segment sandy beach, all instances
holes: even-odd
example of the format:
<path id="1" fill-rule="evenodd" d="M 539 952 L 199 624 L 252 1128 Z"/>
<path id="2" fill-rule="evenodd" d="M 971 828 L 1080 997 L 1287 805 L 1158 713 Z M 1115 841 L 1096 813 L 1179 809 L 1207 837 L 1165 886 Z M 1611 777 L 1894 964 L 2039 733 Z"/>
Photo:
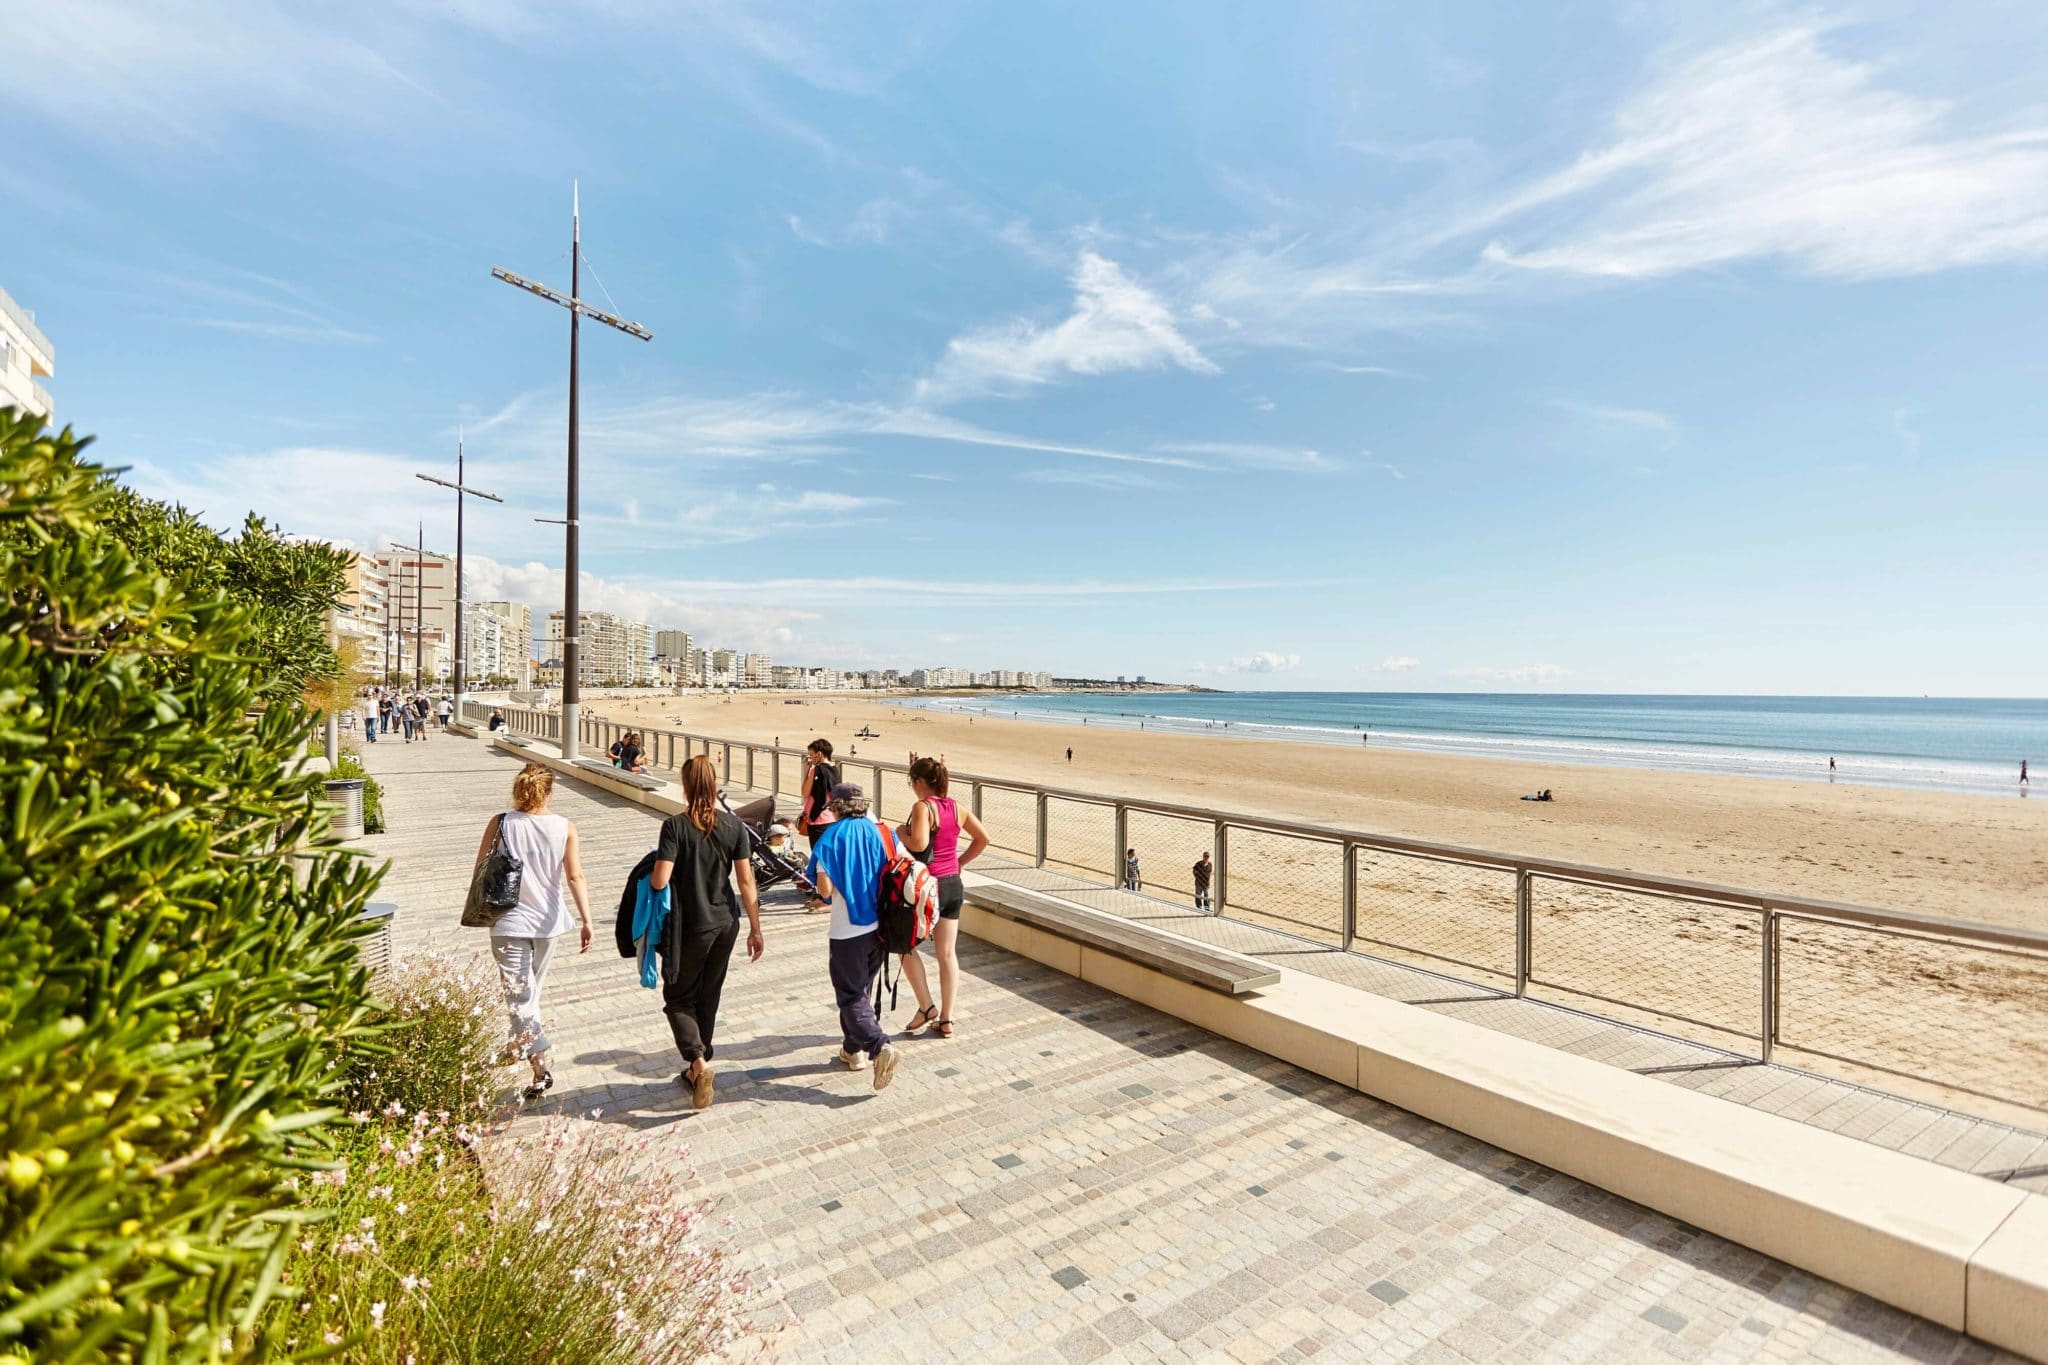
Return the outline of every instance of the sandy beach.
<path id="1" fill-rule="evenodd" d="M 2031 799 L 1615 768 L 1478 759 L 1412 752 L 1147 732 L 941 713 L 908 707 L 885 696 L 749 693 L 728 697 L 644 696 L 587 701 L 592 714 L 724 737 L 798 745 L 816 734 L 830 737 L 842 754 L 902 763 L 910 752 L 942 754 L 955 770 L 1241 812 L 1269 814 L 1381 833 L 1991 923 L 2048 929 L 2048 793 Z M 1552 804 L 1523 802 L 1518 797 L 1546 786 L 1557 794 Z M 851 738 L 865 726 L 881 733 L 875 741 Z"/>

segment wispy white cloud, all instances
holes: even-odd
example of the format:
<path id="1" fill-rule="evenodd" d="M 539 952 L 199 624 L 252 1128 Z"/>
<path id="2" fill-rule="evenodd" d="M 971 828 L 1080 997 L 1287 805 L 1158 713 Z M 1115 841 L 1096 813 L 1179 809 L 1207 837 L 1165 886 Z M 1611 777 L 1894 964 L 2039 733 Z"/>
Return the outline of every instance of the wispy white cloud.
<path id="1" fill-rule="evenodd" d="M 187 325 L 209 329 L 249 335 L 268 340 L 359 346 L 373 344 L 379 339 L 375 336 L 329 324 L 218 318 L 184 319 Z"/>
<path id="2" fill-rule="evenodd" d="M 1549 406 L 1605 426 L 1652 432 L 1665 437 L 1676 437 L 1678 430 L 1677 424 L 1665 414 L 1649 409 L 1594 404 L 1562 399 L 1550 399 Z"/>
<path id="3" fill-rule="evenodd" d="M 1102 447 L 1045 440 L 983 428 L 967 422 L 914 408 L 878 411 L 867 431 L 970 445 L 978 445 L 1068 455 L 1113 462 L 1193 469 L 1202 467 L 1198 462 L 1172 455 L 1115 450 Z"/>
<path id="4" fill-rule="evenodd" d="M 1921 449 L 1921 434 L 1911 423 L 1911 410 L 1901 407 L 1894 411 L 1892 417 L 1893 430 L 1899 439 L 1904 453 L 1910 457 L 1917 457 Z"/>
<path id="5" fill-rule="evenodd" d="M 1854 279 L 1903 275 L 2048 255 L 2048 122 L 1964 129 L 1951 104 L 1885 87 L 1882 68 L 1831 52 L 1827 27 L 1803 23 L 1702 50 L 1668 52 L 1649 81 L 1615 111 L 1611 136 L 1567 167 L 1509 194 L 1452 232 L 1459 236 L 1499 230 L 1483 254 L 1490 264 L 1571 275 L 1643 278 L 1754 259 L 1779 259 L 1814 275 Z"/>
<path id="6" fill-rule="evenodd" d="M 824 596 L 872 593 L 1001 600 L 1228 594 L 1300 590 L 1333 586 L 1332 580 L 1186 579 L 1128 580 L 1087 579 L 1068 582 L 1037 580 L 937 580 L 858 576 L 846 578 L 792 578 L 757 580 L 681 580 L 662 583 L 665 590 L 681 594 L 714 597 L 745 597 L 756 594 L 793 595 L 808 601 Z"/>
<path id="7" fill-rule="evenodd" d="M 1070 485 L 1112 491 L 1126 491 L 1159 487 L 1158 480 L 1147 475 L 1110 470 L 1035 469 L 1022 473 L 1019 478 L 1026 481 L 1054 485 Z"/>
<path id="8" fill-rule="evenodd" d="M 1569 670 L 1554 664 L 1540 663 L 1506 667 L 1472 667 L 1450 670 L 1448 676 L 1462 681 L 1521 686 L 1547 686 L 1561 681 L 1569 675 Z"/>
<path id="9" fill-rule="evenodd" d="M 1234 658 L 1224 667 L 1231 672 L 1262 675 L 1290 671 L 1299 666 L 1302 657 L 1297 654 L 1266 650 L 1261 650 L 1246 656 Z"/>
<path id="10" fill-rule="evenodd" d="M 1390 656 L 1382 660 L 1376 671 L 1383 673 L 1398 673 L 1411 672 L 1420 667 L 1420 660 L 1411 656 Z"/>
<path id="11" fill-rule="evenodd" d="M 1343 468 L 1343 462 L 1313 449 L 1249 442 L 1197 441 L 1161 443 L 1156 450 L 1199 457 L 1237 467 L 1318 473 L 1334 471 Z"/>
<path id="12" fill-rule="evenodd" d="M 960 334 L 952 340 L 939 361 L 914 389 L 919 405 L 939 407 L 982 394 L 1017 394 L 1051 381 L 1073 377 L 1176 367 L 1200 374 L 1215 374 L 1219 368 L 1182 334 L 1169 306 L 1156 294 L 1130 278 L 1117 263 L 1093 251 L 1083 251 L 1070 279 L 1075 295 L 1070 314 L 1060 322 L 1046 327 L 1022 318 Z"/>

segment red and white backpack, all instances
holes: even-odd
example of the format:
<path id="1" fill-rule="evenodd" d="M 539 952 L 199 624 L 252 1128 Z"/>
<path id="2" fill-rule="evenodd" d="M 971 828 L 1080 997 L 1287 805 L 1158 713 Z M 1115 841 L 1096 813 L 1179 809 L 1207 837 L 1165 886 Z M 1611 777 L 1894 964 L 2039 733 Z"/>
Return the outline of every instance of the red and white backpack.
<path id="1" fill-rule="evenodd" d="M 878 934 L 885 952 L 895 955 L 912 951 L 932 936 L 938 916 L 938 884 L 928 867 L 900 847 L 891 828 L 877 820 L 884 843 L 885 861 L 880 876 L 877 901 Z"/>

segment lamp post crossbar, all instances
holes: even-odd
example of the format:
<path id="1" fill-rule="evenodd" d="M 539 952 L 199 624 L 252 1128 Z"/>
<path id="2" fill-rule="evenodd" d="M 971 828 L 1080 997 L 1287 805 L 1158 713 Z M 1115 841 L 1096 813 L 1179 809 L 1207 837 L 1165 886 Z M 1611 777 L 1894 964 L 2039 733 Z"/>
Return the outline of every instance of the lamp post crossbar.
<path id="1" fill-rule="evenodd" d="M 572 281 L 567 294 L 494 265 L 491 276 L 566 309 L 570 322 L 565 541 L 564 623 L 561 754 L 572 762 L 578 755 L 580 711 L 580 568 L 579 323 L 583 316 L 643 341 L 652 341 L 651 330 L 584 302 L 580 297 L 580 191 L 572 186 Z"/>

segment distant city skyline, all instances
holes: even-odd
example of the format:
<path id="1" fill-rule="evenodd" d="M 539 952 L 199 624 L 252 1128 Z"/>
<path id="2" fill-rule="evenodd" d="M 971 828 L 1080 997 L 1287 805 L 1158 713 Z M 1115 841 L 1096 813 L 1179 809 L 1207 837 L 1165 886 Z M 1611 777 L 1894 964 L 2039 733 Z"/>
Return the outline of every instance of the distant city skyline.
<path id="1" fill-rule="evenodd" d="M 563 318 L 487 277 L 493 264 L 566 288 L 570 180 L 581 179 L 586 295 L 653 329 L 652 344 L 585 331 L 583 606 L 762 654 L 870 669 L 954 659 L 1255 689 L 2041 696 L 2048 489 L 2048 10 L 1773 5 L 1665 10 L 1586 2 L 1512 10 L 1469 3 L 1394 15 L 1338 7 L 592 6 L 145 7 L 0 3 L 13 58 L 0 106 L 16 133 L 0 151 L 0 283 L 64 357 L 53 401 L 135 485 L 232 527 L 248 512 L 369 551 L 425 522 L 429 544 L 453 545 L 453 501 L 413 475 L 451 471 L 462 428 L 471 482 L 506 497 L 467 515 L 469 596 L 560 607 L 562 484 Z"/>

